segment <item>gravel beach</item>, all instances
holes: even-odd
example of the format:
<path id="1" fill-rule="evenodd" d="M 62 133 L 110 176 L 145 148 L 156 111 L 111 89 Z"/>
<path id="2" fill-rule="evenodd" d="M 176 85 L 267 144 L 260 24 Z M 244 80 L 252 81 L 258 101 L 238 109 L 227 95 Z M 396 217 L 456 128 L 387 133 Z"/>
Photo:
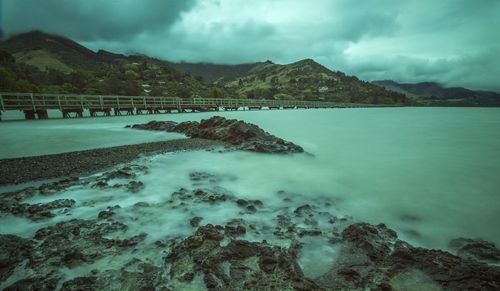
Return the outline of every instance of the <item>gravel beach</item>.
<path id="1" fill-rule="evenodd" d="M 48 179 L 76 175 L 80 175 L 89 173 L 139 158 L 142 155 L 150 155 L 165 152 L 172 152 L 186 150 L 206 149 L 219 146 L 225 146 L 223 142 L 204 139 L 191 138 L 139 144 L 72 152 L 57 154 L 9 159 L 4 159 L 0 160 L 0 185 L 17 184 L 43 179 Z"/>

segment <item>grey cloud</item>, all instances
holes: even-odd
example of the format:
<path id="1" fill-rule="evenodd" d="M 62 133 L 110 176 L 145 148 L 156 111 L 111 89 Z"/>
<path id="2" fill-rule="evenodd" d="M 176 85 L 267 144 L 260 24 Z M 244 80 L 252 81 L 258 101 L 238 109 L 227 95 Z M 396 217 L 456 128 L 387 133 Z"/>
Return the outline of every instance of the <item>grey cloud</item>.
<path id="1" fill-rule="evenodd" d="M 5 12 L 3 26 L 5 31 L 10 35 L 33 30 L 42 30 L 67 36 L 81 41 L 102 40 L 102 39 L 112 41 L 129 39 L 141 33 L 159 31 L 167 28 L 177 20 L 182 12 L 188 10 L 195 4 L 195 0 L 145 0 L 137 1 L 127 0 L 119 1 L 115 0 L 101 1 L 69 0 L 3 0 Z"/>
<path id="2" fill-rule="evenodd" d="M 257 0 L 250 2 L 246 0 L 205 0 L 173 1 L 149 0 L 145 1 L 123 0 L 94 1 L 72 0 L 4 0 L 4 31 L 10 34 L 35 29 L 61 34 L 77 40 L 93 49 L 104 49 L 125 53 L 132 51 L 151 55 L 165 60 L 225 63 L 236 63 L 272 60 L 278 63 L 289 63 L 305 58 L 313 58 L 334 70 L 340 70 L 369 81 L 377 79 L 392 79 L 403 82 L 435 81 L 454 86 L 466 86 L 477 89 L 500 90 L 500 84 L 497 79 L 500 74 L 500 34 L 496 31 L 500 25 L 500 0 L 473 0 L 365 0 L 361 1 L 343 0 Z"/>

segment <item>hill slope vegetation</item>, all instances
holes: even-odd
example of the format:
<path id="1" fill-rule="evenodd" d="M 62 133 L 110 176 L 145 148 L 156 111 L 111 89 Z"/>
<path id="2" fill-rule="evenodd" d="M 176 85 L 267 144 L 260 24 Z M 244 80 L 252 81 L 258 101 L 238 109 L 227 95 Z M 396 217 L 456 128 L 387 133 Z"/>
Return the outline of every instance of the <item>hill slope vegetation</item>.
<path id="1" fill-rule="evenodd" d="M 334 72 L 310 59 L 308 59 L 285 65 L 275 64 L 270 61 L 236 65 L 222 65 L 202 63 L 173 63 L 141 55 L 123 55 L 101 50 L 95 52 L 67 38 L 36 31 L 15 36 L 0 43 L 0 91 L 89 94 L 171 96 L 177 96 L 185 98 L 198 96 L 213 98 L 247 98 L 312 100 L 383 104 L 408 104 L 408 99 L 402 94 L 387 90 L 338 71 Z"/>

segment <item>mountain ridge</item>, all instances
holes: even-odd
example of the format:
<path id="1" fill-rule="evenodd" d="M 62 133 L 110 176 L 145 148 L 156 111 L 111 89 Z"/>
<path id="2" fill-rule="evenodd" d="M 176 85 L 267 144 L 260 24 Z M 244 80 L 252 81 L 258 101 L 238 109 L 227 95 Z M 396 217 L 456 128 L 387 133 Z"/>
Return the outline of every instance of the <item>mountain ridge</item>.
<path id="1" fill-rule="evenodd" d="M 424 105 L 437 106 L 500 106 L 500 93 L 491 91 L 477 90 L 472 90 L 462 87 L 446 87 L 443 85 L 436 82 L 403 83 L 399 83 L 392 80 L 379 80 L 371 82 L 374 84 L 383 87 L 388 90 L 396 91 Z"/>
<path id="2" fill-rule="evenodd" d="M 173 95 L 185 98 L 196 96 L 218 98 L 251 98 L 312 100 L 383 104 L 407 104 L 408 100 L 401 94 L 386 90 L 352 76 L 348 76 L 339 71 L 332 71 L 311 59 L 305 59 L 289 64 L 276 64 L 270 61 L 233 65 L 224 65 L 204 63 L 175 63 L 141 55 L 127 55 L 101 50 L 95 52 L 67 38 L 38 31 L 34 31 L 12 37 L 0 43 L 5 59 L 12 59 L 8 55 L 13 57 L 14 61 L 5 64 L 0 73 L 4 80 L 0 84 L 0 91 L 28 91 L 50 93 L 63 93 L 141 95 Z"/>

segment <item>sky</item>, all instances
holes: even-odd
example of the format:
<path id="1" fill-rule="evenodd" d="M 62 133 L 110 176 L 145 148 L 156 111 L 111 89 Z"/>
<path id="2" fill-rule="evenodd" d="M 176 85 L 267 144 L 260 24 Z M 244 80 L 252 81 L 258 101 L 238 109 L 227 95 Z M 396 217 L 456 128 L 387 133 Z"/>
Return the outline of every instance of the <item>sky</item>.
<path id="1" fill-rule="evenodd" d="M 171 61 L 208 62 L 232 64 L 271 60 L 276 63 L 286 64 L 307 58 L 311 58 L 333 70 L 339 70 L 367 81 L 390 79 L 401 82 L 435 81 L 447 86 L 462 86 L 475 89 L 500 91 L 500 0 L 268 0 L 103 0 L 99 1 L 79 0 L 0 0 L 0 23 L 5 37 L 32 30 L 39 30 L 68 37 L 94 50 L 102 49 L 123 53 L 140 53 Z"/>

